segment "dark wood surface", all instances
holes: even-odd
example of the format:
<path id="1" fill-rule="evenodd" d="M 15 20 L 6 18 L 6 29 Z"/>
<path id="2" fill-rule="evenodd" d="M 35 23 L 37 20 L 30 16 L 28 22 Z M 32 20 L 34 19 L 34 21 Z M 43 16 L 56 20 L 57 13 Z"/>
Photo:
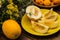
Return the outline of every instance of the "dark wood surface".
<path id="1" fill-rule="evenodd" d="M 28 33 L 23 29 L 22 28 L 22 32 L 19 38 L 18 38 L 14 40 L 60 40 L 60 31 L 59 31 L 56 33 L 52 35 L 48 36 L 36 36 Z M 13 40 L 11 39 L 6 38 L 4 34 L 1 32 L 0 35 L 0 40 Z"/>
<path id="2" fill-rule="evenodd" d="M 27 33 L 22 27 L 22 32 L 19 38 L 15 39 L 16 40 L 60 40 L 60 31 L 59 31 L 56 33 L 52 35 L 48 36 L 37 36 Z M 11 39 L 6 38 L 2 32 L 0 32 L 0 40 L 13 40 Z M 59 13 L 60 15 L 60 6 L 56 7 L 55 6 L 54 11 L 55 11 Z"/>

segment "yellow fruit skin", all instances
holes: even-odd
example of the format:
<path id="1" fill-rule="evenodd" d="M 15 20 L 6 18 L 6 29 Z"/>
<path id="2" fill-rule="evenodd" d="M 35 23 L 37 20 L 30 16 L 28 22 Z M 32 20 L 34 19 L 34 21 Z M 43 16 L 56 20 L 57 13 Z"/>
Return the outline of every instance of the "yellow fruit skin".
<path id="1" fill-rule="evenodd" d="M 7 20 L 3 23 L 2 28 L 2 30 L 6 37 L 10 39 L 14 39 L 18 38 L 21 34 L 21 28 L 19 24 L 14 20 L 13 20 L 9 19 L 11 20 Z"/>

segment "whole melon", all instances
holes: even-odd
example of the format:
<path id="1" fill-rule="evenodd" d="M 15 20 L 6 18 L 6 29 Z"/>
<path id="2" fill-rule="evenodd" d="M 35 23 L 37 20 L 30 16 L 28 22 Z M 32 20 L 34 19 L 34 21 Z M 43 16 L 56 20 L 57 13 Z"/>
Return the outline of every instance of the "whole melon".
<path id="1" fill-rule="evenodd" d="M 8 20 L 7 20 L 3 23 L 2 28 L 2 30 L 5 36 L 10 39 L 14 39 L 18 38 L 21 34 L 21 29 L 20 25 L 14 20 L 10 19 Z"/>

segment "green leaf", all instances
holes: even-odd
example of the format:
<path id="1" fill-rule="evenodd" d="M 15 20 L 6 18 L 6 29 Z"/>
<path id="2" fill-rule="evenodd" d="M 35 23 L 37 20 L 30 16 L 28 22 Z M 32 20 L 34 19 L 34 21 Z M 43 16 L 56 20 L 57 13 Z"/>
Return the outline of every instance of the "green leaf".
<path id="1" fill-rule="evenodd" d="M 19 1 L 20 3 L 24 1 L 22 0 L 16 0 Z"/>

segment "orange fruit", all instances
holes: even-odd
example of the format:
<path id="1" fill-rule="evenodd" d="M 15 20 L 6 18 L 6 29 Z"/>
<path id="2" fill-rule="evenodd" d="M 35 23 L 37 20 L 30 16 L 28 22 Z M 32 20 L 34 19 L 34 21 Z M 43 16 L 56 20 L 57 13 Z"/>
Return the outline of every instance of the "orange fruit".
<path id="1" fill-rule="evenodd" d="M 8 19 L 10 20 L 7 20 L 3 23 L 2 28 L 2 30 L 6 37 L 10 39 L 15 39 L 19 37 L 21 33 L 21 28 L 19 24 L 14 20 Z"/>
<path id="2" fill-rule="evenodd" d="M 36 3 L 41 4 L 43 4 L 43 0 L 36 0 Z"/>
<path id="3" fill-rule="evenodd" d="M 47 6 L 51 5 L 51 4 L 50 0 L 44 0 L 44 5 Z"/>
<path id="4" fill-rule="evenodd" d="M 53 3 L 58 4 L 56 3 L 60 3 L 60 0 L 53 0 Z"/>

